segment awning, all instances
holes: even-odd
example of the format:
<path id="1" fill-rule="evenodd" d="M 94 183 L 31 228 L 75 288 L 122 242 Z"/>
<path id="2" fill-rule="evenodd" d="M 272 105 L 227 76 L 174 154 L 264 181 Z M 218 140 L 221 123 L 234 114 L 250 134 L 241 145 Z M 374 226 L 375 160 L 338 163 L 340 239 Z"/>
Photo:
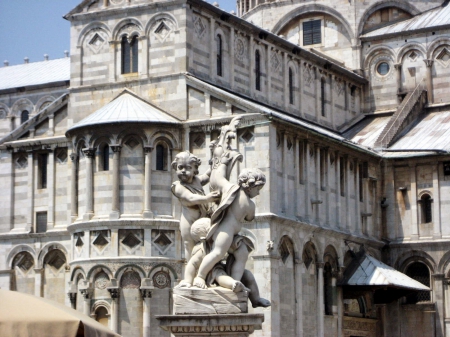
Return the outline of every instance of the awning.
<path id="1" fill-rule="evenodd" d="M 344 297 L 349 298 L 360 296 L 365 292 L 370 291 L 374 292 L 374 299 L 376 304 L 387 303 L 391 302 L 412 292 L 421 291 L 430 291 L 430 288 L 387 265 L 369 255 L 363 253 L 356 257 L 346 270 L 343 278 L 337 285 L 344 287 Z"/>

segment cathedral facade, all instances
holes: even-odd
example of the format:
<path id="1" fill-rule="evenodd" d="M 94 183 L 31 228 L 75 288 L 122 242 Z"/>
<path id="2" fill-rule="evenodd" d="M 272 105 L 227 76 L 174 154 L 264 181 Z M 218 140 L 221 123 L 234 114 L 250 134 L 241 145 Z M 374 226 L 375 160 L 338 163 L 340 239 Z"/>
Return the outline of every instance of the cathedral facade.
<path id="1" fill-rule="evenodd" d="M 255 336 L 356 336 L 379 337 L 450 336 L 450 99 L 450 8 L 447 1 L 299 1 L 238 0 L 236 12 L 226 13 L 218 5 L 199 0 L 84 0 L 64 17 L 71 22 L 71 49 L 65 58 L 0 67 L 0 287 L 52 299 L 82 311 L 126 337 L 170 336 L 158 327 L 156 316 L 172 313 L 172 288 L 182 280 L 185 260 L 179 225 L 181 206 L 171 192 L 171 183 L 178 179 L 170 164 L 178 153 L 187 149 L 201 159 L 200 174 L 208 169 L 211 141 L 217 139 L 220 128 L 237 115 L 243 116 L 233 147 L 243 154 L 245 161 L 236 168 L 255 167 L 264 172 L 268 181 L 256 200 L 256 219 L 243 225 L 254 233 L 256 247 L 247 264 L 257 279 L 262 297 L 271 300 L 272 307 L 249 309 L 265 315 L 265 322 Z M 417 291 L 412 280 L 420 282 L 427 290 Z"/>

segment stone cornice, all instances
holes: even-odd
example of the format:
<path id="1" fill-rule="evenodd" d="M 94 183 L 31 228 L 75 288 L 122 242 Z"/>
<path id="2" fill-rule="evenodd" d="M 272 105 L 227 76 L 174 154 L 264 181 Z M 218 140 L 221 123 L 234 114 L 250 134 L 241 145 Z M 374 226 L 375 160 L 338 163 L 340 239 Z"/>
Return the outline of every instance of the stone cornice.
<path id="1" fill-rule="evenodd" d="M 179 228 L 179 220 L 171 219 L 135 219 L 125 220 L 127 219 L 113 220 L 108 219 L 100 220 L 96 219 L 96 220 L 87 221 L 83 222 L 77 222 L 68 226 L 67 229 L 71 234 L 78 231 L 85 230 L 98 230 L 115 229 L 146 228 L 150 228 L 157 227 L 161 229 L 168 228 Z"/>

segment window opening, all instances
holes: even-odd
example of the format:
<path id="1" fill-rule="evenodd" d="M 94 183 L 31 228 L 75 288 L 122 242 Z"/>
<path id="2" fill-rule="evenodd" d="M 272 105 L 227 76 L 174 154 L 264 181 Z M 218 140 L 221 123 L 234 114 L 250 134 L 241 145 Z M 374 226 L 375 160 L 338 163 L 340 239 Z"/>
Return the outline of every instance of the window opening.
<path id="1" fill-rule="evenodd" d="M 95 313 L 96 315 L 96 321 L 105 326 L 106 327 L 108 327 L 108 312 L 106 308 L 102 306 L 98 308 Z"/>
<path id="2" fill-rule="evenodd" d="M 289 68 L 289 102 L 292 106 L 294 103 L 294 92 L 293 73 L 292 68 Z"/>
<path id="3" fill-rule="evenodd" d="M 406 275 L 419 282 L 426 286 L 430 287 L 430 273 L 428 267 L 423 263 L 419 262 L 415 262 L 408 266 L 406 271 Z M 405 301 L 409 304 L 414 304 L 420 302 L 426 302 L 431 300 L 430 291 L 419 291 L 421 292 L 416 292 L 407 296 Z"/>
<path id="4" fill-rule="evenodd" d="M 122 74 L 134 73 L 138 71 L 138 45 L 137 36 L 132 37 L 131 41 L 129 41 L 127 36 L 123 36 L 121 44 L 122 52 Z"/>
<path id="5" fill-rule="evenodd" d="M 39 154 L 38 161 L 38 188 L 41 189 L 46 189 L 47 187 L 47 172 L 48 154 Z"/>
<path id="6" fill-rule="evenodd" d="M 323 273 L 324 279 L 324 303 L 325 315 L 332 315 L 332 305 L 333 301 L 332 284 L 332 268 L 329 262 L 327 262 L 324 267 Z"/>
<path id="7" fill-rule="evenodd" d="M 385 62 L 381 62 L 377 67 L 377 71 L 379 75 L 384 76 L 388 74 L 390 70 L 390 68 L 389 64 Z"/>
<path id="8" fill-rule="evenodd" d="M 256 90 L 261 91 L 261 73 L 260 54 L 259 50 L 256 50 L 255 55 L 255 86 Z"/>
<path id="9" fill-rule="evenodd" d="M 156 170 L 164 171 L 165 169 L 165 161 L 166 163 L 165 156 L 165 149 L 163 145 L 159 144 L 156 147 Z"/>
<path id="10" fill-rule="evenodd" d="M 429 194 L 425 194 L 421 197 L 422 215 L 422 223 L 431 223 L 432 221 L 432 200 L 430 195 Z"/>
<path id="11" fill-rule="evenodd" d="M 27 110 L 23 110 L 25 111 L 22 111 L 21 116 L 21 124 L 26 123 L 24 122 L 28 121 L 29 117 L 29 112 Z"/>
<path id="12" fill-rule="evenodd" d="M 450 162 L 444 162 L 443 165 L 444 176 L 450 176 Z"/>
<path id="13" fill-rule="evenodd" d="M 321 20 L 313 20 L 311 21 L 307 21 L 303 22 L 303 45 L 305 46 L 309 45 L 320 44 L 321 42 Z"/>
<path id="14" fill-rule="evenodd" d="M 222 77 L 223 76 L 222 67 L 222 38 L 220 34 L 218 35 L 217 36 L 217 75 Z"/>
<path id="15" fill-rule="evenodd" d="M 36 233 L 43 233 L 47 231 L 47 213 L 46 211 L 44 212 L 37 212 L 36 215 Z"/>
<path id="16" fill-rule="evenodd" d="M 325 79 L 321 79 L 321 115 L 324 116 L 326 115 L 325 106 L 325 83 L 326 85 Z"/>
<path id="17" fill-rule="evenodd" d="M 102 157 L 103 171 L 109 171 L 109 146 L 106 144 L 105 144 L 102 150 Z"/>

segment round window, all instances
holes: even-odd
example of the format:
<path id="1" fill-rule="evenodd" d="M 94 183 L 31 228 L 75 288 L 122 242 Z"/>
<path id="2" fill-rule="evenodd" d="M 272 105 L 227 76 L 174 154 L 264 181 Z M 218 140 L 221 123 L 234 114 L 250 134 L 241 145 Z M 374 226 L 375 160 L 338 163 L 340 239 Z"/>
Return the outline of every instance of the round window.
<path id="1" fill-rule="evenodd" d="M 377 73 L 383 76 L 389 73 L 390 68 L 389 64 L 385 62 L 381 62 L 377 67 Z"/>

